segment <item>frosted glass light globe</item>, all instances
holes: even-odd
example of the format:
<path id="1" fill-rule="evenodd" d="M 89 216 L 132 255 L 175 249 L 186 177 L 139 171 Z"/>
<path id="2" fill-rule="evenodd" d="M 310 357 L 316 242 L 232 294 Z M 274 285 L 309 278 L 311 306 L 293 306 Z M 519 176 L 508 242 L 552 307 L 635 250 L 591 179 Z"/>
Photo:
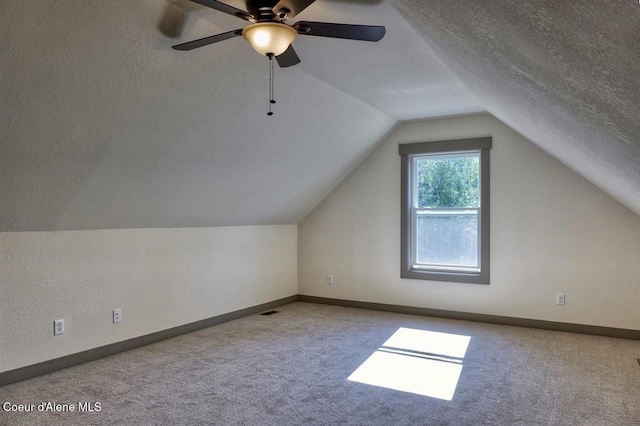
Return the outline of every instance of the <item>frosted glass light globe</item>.
<path id="1" fill-rule="evenodd" d="M 259 54 L 264 55 L 271 53 L 275 56 L 278 56 L 285 52 L 289 46 L 297 38 L 297 31 L 293 28 L 284 24 L 272 22 L 264 22 L 250 25 L 244 28 L 242 34 L 243 36 Z"/>

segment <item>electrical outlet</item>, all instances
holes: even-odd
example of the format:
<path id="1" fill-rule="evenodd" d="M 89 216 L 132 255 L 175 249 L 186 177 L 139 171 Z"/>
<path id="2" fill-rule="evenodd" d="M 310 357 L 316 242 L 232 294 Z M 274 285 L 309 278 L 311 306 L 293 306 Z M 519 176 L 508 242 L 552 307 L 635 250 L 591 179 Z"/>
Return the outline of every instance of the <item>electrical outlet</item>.
<path id="1" fill-rule="evenodd" d="M 57 335 L 64 334 L 64 319 L 54 320 L 54 335 Z"/>
<path id="2" fill-rule="evenodd" d="M 113 323 L 118 323 L 121 321 L 121 317 L 122 313 L 121 314 L 121 309 L 114 309 L 113 312 Z"/>
<path id="3" fill-rule="evenodd" d="M 557 305 L 565 305 L 565 294 L 563 293 L 559 293 L 558 292 L 556 301 Z"/>
<path id="4" fill-rule="evenodd" d="M 334 283 L 334 279 L 333 275 L 327 275 L 327 285 L 333 285 Z"/>

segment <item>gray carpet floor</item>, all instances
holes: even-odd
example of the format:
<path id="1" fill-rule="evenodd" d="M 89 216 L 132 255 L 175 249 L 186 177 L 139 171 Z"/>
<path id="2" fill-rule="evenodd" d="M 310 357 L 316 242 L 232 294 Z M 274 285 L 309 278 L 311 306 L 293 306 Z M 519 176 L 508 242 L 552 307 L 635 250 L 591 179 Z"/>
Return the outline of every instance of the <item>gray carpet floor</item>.
<path id="1" fill-rule="evenodd" d="M 627 340 L 433 318 L 296 302 L 276 309 L 281 312 L 270 316 L 254 315 L 40 377 L 0 388 L 0 402 L 35 404 L 46 402 L 73 404 L 83 401 L 101 402 L 100 412 L 64 412 L 6 413 L 0 408 L 0 425 L 298 425 L 305 424 L 334 425 L 343 424 L 374 425 L 640 425 L 640 342 Z M 398 377 L 393 369 L 418 366 L 422 361 L 443 367 L 415 373 L 415 384 L 438 381 L 438 371 L 446 372 L 451 365 L 462 366 L 451 400 L 347 380 L 366 361 L 381 350 L 396 357 L 399 364 L 388 368 L 391 382 Z M 446 344 L 448 335 L 469 336 L 465 353 L 448 353 L 437 344 Z M 400 329 L 417 330 L 415 348 L 386 342 Z M 396 346 L 388 351 L 382 346 Z"/>

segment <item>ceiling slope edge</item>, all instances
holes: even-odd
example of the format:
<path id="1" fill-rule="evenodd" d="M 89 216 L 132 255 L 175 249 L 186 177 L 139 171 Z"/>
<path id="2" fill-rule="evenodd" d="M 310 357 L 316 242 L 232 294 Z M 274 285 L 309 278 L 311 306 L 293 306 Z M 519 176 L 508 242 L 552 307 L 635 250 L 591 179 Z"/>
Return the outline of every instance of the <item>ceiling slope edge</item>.
<path id="1" fill-rule="evenodd" d="M 579 1 L 555 2 L 548 0 L 531 5 L 520 2 L 508 5 L 496 1 L 459 5 L 443 0 L 434 0 L 425 8 L 423 2 L 414 0 L 392 0 L 392 4 L 418 31 L 449 69 L 484 105 L 489 112 L 638 215 L 640 215 L 640 121 L 636 113 L 640 108 L 640 88 L 635 79 L 635 64 L 640 63 L 640 53 L 637 47 L 640 37 L 640 8 L 628 2 L 618 1 L 585 5 Z"/>

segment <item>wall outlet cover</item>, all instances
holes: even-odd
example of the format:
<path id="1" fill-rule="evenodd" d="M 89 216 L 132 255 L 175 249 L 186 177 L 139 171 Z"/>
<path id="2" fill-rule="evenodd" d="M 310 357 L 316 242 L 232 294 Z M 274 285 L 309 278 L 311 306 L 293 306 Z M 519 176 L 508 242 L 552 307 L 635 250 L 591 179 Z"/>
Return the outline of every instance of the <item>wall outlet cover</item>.
<path id="1" fill-rule="evenodd" d="M 64 319 L 54 320 L 54 335 L 57 335 L 64 334 Z"/>

